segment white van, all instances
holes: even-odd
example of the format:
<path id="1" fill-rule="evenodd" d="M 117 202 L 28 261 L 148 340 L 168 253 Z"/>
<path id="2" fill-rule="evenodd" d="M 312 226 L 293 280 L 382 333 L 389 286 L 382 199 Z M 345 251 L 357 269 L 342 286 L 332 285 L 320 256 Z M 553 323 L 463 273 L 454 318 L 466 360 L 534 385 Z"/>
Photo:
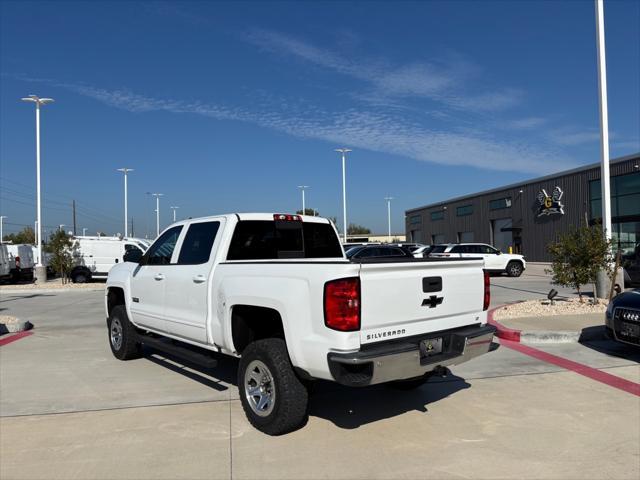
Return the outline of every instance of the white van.
<path id="1" fill-rule="evenodd" d="M 32 246 L 28 244 L 12 244 L 10 243 L 5 245 L 9 253 L 13 258 L 14 262 L 11 273 L 13 281 L 24 280 L 33 281 L 34 267 L 35 264 Z"/>
<path id="2" fill-rule="evenodd" d="M 6 245 L 4 244 L 0 244 L 0 280 L 10 279 L 11 273 L 11 266 L 10 264 L 11 258 Z"/>
<path id="3" fill-rule="evenodd" d="M 96 278 L 106 279 L 111 268 L 116 264 L 122 262 L 125 252 L 137 249 L 144 253 L 150 244 L 146 240 L 137 238 L 100 237 L 92 236 L 77 236 L 72 239 L 75 244 L 73 255 L 75 259 L 76 266 L 71 270 L 70 277 L 74 283 L 84 283 Z"/>

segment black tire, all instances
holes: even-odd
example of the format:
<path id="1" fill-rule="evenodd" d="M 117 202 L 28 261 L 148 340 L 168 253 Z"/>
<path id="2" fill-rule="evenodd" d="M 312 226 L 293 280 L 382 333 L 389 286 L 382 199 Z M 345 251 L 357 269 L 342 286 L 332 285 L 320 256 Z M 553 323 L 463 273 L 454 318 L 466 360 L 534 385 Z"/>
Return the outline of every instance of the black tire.
<path id="1" fill-rule="evenodd" d="M 76 271 L 72 273 L 71 278 L 73 283 L 88 283 L 91 279 L 91 274 L 87 271 L 83 269 L 79 270 L 76 270 Z"/>
<path id="2" fill-rule="evenodd" d="M 142 351 L 142 347 L 135 328 L 129 321 L 124 305 L 118 305 L 112 308 L 107 322 L 108 326 L 108 337 L 111 350 L 114 356 L 120 360 L 129 360 L 141 357 Z M 119 342 L 117 339 L 119 335 Z"/>
<path id="3" fill-rule="evenodd" d="M 518 261 L 512 261 L 508 263 L 506 270 L 508 276 L 513 277 L 518 277 L 522 275 L 524 269 L 522 263 Z"/>
<path id="4" fill-rule="evenodd" d="M 256 341 L 248 345 L 242 354 L 238 370 L 238 386 L 241 403 L 249 422 L 257 429 L 269 435 L 280 435 L 300 428 L 305 425 L 308 419 L 308 390 L 296 375 L 293 369 L 284 340 L 276 338 L 270 338 Z M 261 409 L 259 399 L 268 397 L 270 403 L 263 405 Z M 256 389 L 261 390 L 252 395 L 250 391 Z M 254 377 L 263 378 L 262 382 L 256 381 Z"/>
<path id="5" fill-rule="evenodd" d="M 407 391 L 413 390 L 420 387 L 426 383 L 429 379 L 431 375 L 424 375 L 424 376 L 407 379 L 403 380 L 399 380 L 388 383 L 387 385 L 398 390 Z"/>

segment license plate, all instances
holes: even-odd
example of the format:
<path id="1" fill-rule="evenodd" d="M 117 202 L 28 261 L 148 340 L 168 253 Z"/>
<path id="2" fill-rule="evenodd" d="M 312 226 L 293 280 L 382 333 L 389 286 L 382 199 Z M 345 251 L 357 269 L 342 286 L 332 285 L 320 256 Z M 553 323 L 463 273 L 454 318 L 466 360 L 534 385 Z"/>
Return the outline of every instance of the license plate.
<path id="1" fill-rule="evenodd" d="M 442 347 L 443 341 L 442 336 L 438 338 L 434 338 L 430 339 L 422 340 L 420 344 L 420 348 L 422 356 L 430 356 L 442 353 Z"/>
<path id="2" fill-rule="evenodd" d="M 621 323 L 620 335 L 623 336 L 632 337 L 636 338 L 640 337 L 640 324 L 635 324 L 624 322 Z"/>

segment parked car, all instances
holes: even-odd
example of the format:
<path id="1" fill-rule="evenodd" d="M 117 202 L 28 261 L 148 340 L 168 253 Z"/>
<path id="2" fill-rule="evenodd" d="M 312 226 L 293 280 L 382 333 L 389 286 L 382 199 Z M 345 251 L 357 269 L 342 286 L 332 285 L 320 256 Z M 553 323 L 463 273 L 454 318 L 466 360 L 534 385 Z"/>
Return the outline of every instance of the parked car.
<path id="1" fill-rule="evenodd" d="M 464 258 L 479 257 L 485 259 L 485 269 L 490 272 L 495 273 L 506 273 L 512 277 L 518 277 L 523 273 L 526 268 L 526 263 L 523 255 L 504 253 L 490 245 L 477 243 L 462 243 L 458 244 L 436 245 L 429 254 L 429 257 L 460 257 Z"/>
<path id="2" fill-rule="evenodd" d="M 8 243 L 6 246 L 9 253 L 13 258 L 11 275 L 12 281 L 16 282 L 22 280 L 32 281 L 34 277 L 34 272 L 33 270 L 35 265 L 32 246 L 28 244 L 14 244 Z"/>
<path id="3" fill-rule="evenodd" d="M 75 245 L 74 251 L 72 252 L 76 266 L 71 270 L 70 275 L 71 280 L 75 283 L 85 283 L 97 278 L 101 278 L 106 279 L 111 268 L 122 261 L 125 253 L 131 250 L 138 250 L 141 256 L 148 247 L 147 241 L 143 239 L 131 238 L 122 239 L 117 237 L 83 236 L 78 236 L 73 238 Z"/>
<path id="4" fill-rule="evenodd" d="M 416 258 L 427 258 L 434 247 L 433 245 L 424 245 L 412 251 L 413 256 Z"/>
<path id="5" fill-rule="evenodd" d="M 216 362 L 210 351 L 240 357 L 237 378 L 241 404 L 252 426 L 272 436 L 297 429 L 306 423 L 310 383 L 316 378 L 356 387 L 392 382 L 404 389 L 422 385 L 430 376 L 489 351 L 495 328 L 486 324 L 490 295 L 489 280 L 480 259 L 448 259 L 427 261 L 410 258 L 390 263 L 378 258 L 357 265 L 345 257 L 333 224 L 325 218 L 284 214 L 255 213 L 226 215 L 186 220 L 174 224 L 164 231 L 141 257 L 139 251 L 131 251 L 108 274 L 105 302 L 109 343 L 114 356 L 122 361 L 140 357 L 142 344 L 212 367 Z"/>
<path id="6" fill-rule="evenodd" d="M 11 255 L 10 255 L 7 247 L 5 243 L 0 243 L 0 280 L 9 280 L 11 277 Z"/>
<path id="7" fill-rule="evenodd" d="M 636 346 L 640 346 L 640 288 L 634 290 L 625 292 L 618 295 L 612 299 L 607 308 L 605 315 L 605 320 L 606 330 L 609 337 L 619 342 Z"/>
<path id="8" fill-rule="evenodd" d="M 383 245 L 369 245 L 351 249 L 346 252 L 346 255 L 349 260 L 355 261 L 370 258 L 379 258 L 383 257 L 390 258 L 394 257 L 407 258 L 413 258 L 413 255 L 409 251 L 399 247 Z"/>
<path id="9" fill-rule="evenodd" d="M 343 244 L 343 248 L 345 252 L 353 248 L 371 245 L 380 245 L 380 242 L 352 242 L 354 243 L 348 242 L 350 243 L 345 243 Z"/>

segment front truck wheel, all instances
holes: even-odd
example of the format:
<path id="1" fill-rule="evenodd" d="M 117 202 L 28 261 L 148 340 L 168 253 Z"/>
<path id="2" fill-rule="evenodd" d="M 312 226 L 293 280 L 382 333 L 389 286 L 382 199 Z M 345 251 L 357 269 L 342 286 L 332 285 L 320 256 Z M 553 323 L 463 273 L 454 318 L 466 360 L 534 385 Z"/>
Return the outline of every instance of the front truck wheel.
<path id="1" fill-rule="evenodd" d="M 118 305 L 112 308 L 108 321 L 108 325 L 109 341 L 112 352 L 115 357 L 121 360 L 129 360 L 141 357 L 142 349 L 135 327 L 129 321 L 124 305 Z"/>
<path id="2" fill-rule="evenodd" d="M 308 392 L 306 388 L 294 372 L 284 340 L 277 338 L 271 338 L 256 341 L 248 345 L 242 354 L 238 370 L 238 388 L 242 405 L 249 422 L 257 429 L 269 435 L 280 435 L 300 428 L 306 424 L 308 417 Z"/>

